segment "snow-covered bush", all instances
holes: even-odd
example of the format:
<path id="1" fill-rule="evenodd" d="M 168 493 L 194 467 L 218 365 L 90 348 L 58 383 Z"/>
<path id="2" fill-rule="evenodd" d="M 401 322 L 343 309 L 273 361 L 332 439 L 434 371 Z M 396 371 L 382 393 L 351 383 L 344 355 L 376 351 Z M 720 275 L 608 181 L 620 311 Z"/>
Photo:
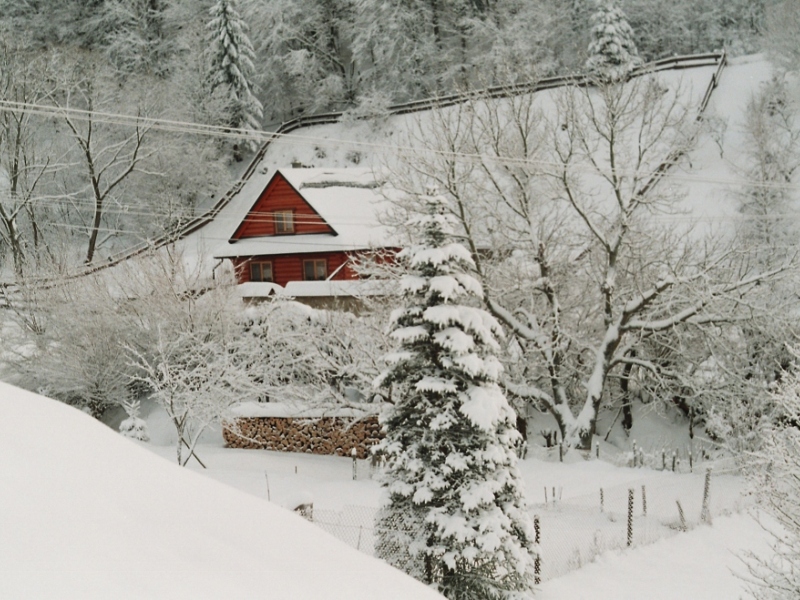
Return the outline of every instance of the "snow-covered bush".
<path id="1" fill-rule="evenodd" d="M 607 82 L 612 82 L 624 80 L 634 68 L 641 63 L 633 37 L 633 32 L 624 13 L 615 0 L 599 0 L 596 9 L 591 18 L 591 41 L 589 47 L 589 57 L 586 63 L 587 70 L 600 81 Z"/>
<path id="2" fill-rule="evenodd" d="M 765 447 L 756 455 L 757 460 L 752 463 L 756 487 L 762 495 L 762 506 L 777 520 L 777 526 L 764 525 L 772 537 L 772 556 L 750 555 L 747 560 L 750 573 L 757 580 L 751 589 L 752 596 L 760 600 L 788 600 L 800 597 L 800 504 L 797 499 L 800 495 L 800 376 L 793 371 L 771 396 L 780 417 L 767 435 Z"/>
<path id="3" fill-rule="evenodd" d="M 123 405 L 128 417 L 120 423 L 119 430 L 123 436 L 137 440 L 146 442 L 150 440 L 147 424 L 144 420 L 139 417 L 140 402 L 136 400 L 124 402 Z"/>
<path id="4" fill-rule="evenodd" d="M 526 508 L 516 451 L 523 440 L 514 427 L 515 415 L 496 381 L 503 369 L 494 354 L 500 349 L 496 339 L 502 333 L 498 321 L 474 304 L 483 295 L 479 282 L 465 271 L 474 265 L 468 251 L 450 238 L 450 217 L 446 213 L 446 200 L 438 195 L 422 197 L 428 214 L 412 219 L 410 226 L 423 234 L 422 244 L 402 250 L 398 257 L 409 269 L 400 282 L 407 302 L 391 315 L 391 336 L 401 347 L 384 358 L 390 365 L 375 382 L 379 388 L 389 391 L 396 404 L 382 418 L 386 436 L 376 450 L 386 461 L 381 478 L 387 501 L 378 514 L 376 552 L 390 563 L 440 590 L 448 599 L 507 598 L 531 589 L 535 535 Z"/>
<path id="5" fill-rule="evenodd" d="M 247 374 L 260 389 L 260 401 L 275 401 L 315 405 L 348 404 L 370 401 L 375 394 L 371 383 L 381 371 L 380 358 L 386 351 L 386 341 L 382 323 L 376 320 L 381 315 L 368 313 L 357 315 L 346 311 L 318 310 L 297 302 L 278 299 L 249 307 L 240 318 L 241 333 L 237 342 L 237 351 L 241 361 L 247 362 Z"/>
<path id="6" fill-rule="evenodd" d="M 365 121 L 369 124 L 370 128 L 376 131 L 381 129 L 387 122 L 390 115 L 389 108 L 391 103 L 391 99 L 389 95 L 381 91 L 376 91 L 372 93 L 360 96 L 357 101 L 357 104 L 343 113 L 340 121 L 348 126 L 352 126 L 361 121 Z"/>

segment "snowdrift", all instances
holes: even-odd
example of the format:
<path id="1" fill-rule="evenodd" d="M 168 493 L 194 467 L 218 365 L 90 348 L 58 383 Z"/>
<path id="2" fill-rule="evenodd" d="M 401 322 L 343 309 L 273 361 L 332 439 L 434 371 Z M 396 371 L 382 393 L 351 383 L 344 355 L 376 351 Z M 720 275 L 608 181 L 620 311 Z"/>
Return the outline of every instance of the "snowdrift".
<path id="1" fill-rule="evenodd" d="M 341 543 L 294 514 L 165 461 L 71 407 L 0 383 L 0 479 L 4 488 L 0 504 L 0 598 L 115 598 L 217 599 L 226 597 L 307 600 L 435 599 L 441 596 L 400 572 Z"/>

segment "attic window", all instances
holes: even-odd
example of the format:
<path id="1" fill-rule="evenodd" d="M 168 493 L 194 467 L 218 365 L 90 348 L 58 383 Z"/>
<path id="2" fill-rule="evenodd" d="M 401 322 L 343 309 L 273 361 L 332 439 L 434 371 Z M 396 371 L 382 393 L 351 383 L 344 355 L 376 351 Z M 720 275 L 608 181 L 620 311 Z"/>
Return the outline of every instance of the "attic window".
<path id="1" fill-rule="evenodd" d="M 284 211 L 277 211 L 273 213 L 273 216 L 276 234 L 294 233 L 294 227 L 293 212 L 289 210 Z"/>

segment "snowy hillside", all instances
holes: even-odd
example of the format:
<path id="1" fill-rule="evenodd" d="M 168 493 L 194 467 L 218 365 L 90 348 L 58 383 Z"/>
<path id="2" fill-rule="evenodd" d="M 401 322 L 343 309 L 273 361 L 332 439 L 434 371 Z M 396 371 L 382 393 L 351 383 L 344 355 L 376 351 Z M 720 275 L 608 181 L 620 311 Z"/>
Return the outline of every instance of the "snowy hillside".
<path id="1" fill-rule="evenodd" d="M 649 468 L 617 467 L 610 462 L 624 459 L 609 445 L 601 448 L 605 460 L 584 461 L 570 452 L 565 463 L 559 463 L 556 454 L 532 451 L 519 465 L 526 484 L 531 514 L 539 514 L 542 525 L 542 583 L 535 597 L 547 600 L 636 600 L 647 597 L 662 600 L 733 600 L 744 594 L 745 582 L 739 577 L 747 572 L 741 558 L 746 551 L 761 553 L 767 548 L 768 535 L 743 508 L 751 500 L 742 495 L 744 483 L 740 476 L 719 474 L 712 479 L 712 526 L 698 523 L 705 465 L 695 465 L 695 474 L 688 473 L 688 464 L 681 465 L 681 475 Z M 350 458 L 223 448 L 221 438 L 203 443 L 198 452 L 208 467 L 204 470 L 192 460 L 188 468 L 263 500 L 269 495 L 273 503 L 282 504 L 301 495 L 314 498 L 314 523 L 365 554 L 373 554 L 373 518 L 380 501 L 380 489 L 366 461 L 357 461 L 357 480 L 353 480 Z M 625 548 L 625 506 L 628 489 L 636 490 L 636 513 L 633 548 Z M 174 449 L 163 435 L 146 447 L 173 462 Z M 673 436 L 675 427 L 652 418 L 647 424 L 656 437 Z M 677 520 L 676 499 L 681 501 L 691 528 L 684 534 L 673 527 Z M 648 492 L 648 517 L 642 517 L 639 492 L 644 484 Z M 148 420 L 152 432 L 158 429 L 159 413 L 150 413 Z M 599 510 L 598 489 L 604 488 L 605 512 Z M 549 490 L 555 489 L 560 499 L 554 504 Z M 544 502 L 543 487 L 548 490 L 548 502 Z M 724 466 L 716 464 L 715 469 L 722 472 Z"/>
<path id="2" fill-rule="evenodd" d="M 41 599 L 228 598 L 290 598 L 294 600 L 440 598 L 436 593 L 398 571 L 339 542 L 296 515 L 162 460 L 71 407 L 0 383 L 0 440 L 2 495 L 0 502 L 0 597 Z"/>
<path id="3" fill-rule="evenodd" d="M 212 222 L 182 241 L 179 246 L 190 263 L 199 258 L 210 265 L 213 250 L 227 241 L 275 170 L 295 162 L 308 166 L 337 168 L 370 167 L 380 171 L 391 169 L 398 159 L 398 155 L 415 151 L 408 132 L 417 128 L 424 130 L 434 119 L 434 112 L 428 112 L 388 117 L 382 122 L 360 121 L 304 128 L 289 134 L 272 143 L 252 176 L 242 189 Z M 659 216 L 665 227 L 676 227 L 688 222 L 712 225 L 733 219 L 737 208 L 729 195 L 736 189 L 743 176 L 741 165 L 743 161 L 742 126 L 747 103 L 760 86 L 771 78 L 771 66 L 761 55 L 731 59 L 724 71 L 718 88 L 714 91 L 706 114 L 711 125 L 705 127 L 696 147 L 679 167 L 671 170 L 664 185 L 675 185 L 686 193 L 685 214 Z M 697 107 L 716 68 L 709 66 L 662 72 L 656 74 L 666 89 L 680 89 L 685 105 Z M 558 90 L 536 92 L 537 103 L 546 118 L 555 117 L 554 97 Z"/>

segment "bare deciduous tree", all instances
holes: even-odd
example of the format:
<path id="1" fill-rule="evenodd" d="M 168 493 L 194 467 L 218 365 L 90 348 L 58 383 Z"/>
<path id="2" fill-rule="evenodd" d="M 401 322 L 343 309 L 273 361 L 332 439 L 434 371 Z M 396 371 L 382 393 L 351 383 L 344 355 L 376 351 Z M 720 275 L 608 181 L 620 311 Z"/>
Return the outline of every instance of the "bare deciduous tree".
<path id="1" fill-rule="evenodd" d="M 77 108 L 83 112 L 79 115 L 72 112 L 65 113 L 64 120 L 71 133 L 78 150 L 82 167 L 82 178 L 85 182 L 85 188 L 74 195 L 78 203 L 90 199 L 91 213 L 86 228 L 88 238 L 85 261 L 88 265 L 93 262 L 97 248 L 103 241 L 100 236 L 107 206 L 111 202 L 116 202 L 125 182 L 136 172 L 158 176 L 158 173 L 149 173 L 144 166 L 147 160 L 156 153 L 155 149 L 146 146 L 145 141 L 152 126 L 144 122 L 138 123 L 128 128 L 116 127 L 112 129 L 105 127 L 102 112 L 104 104 L 102 85 L 99 77 L 90 69 L 88 73 L 79 72 L 67 89 L 63 103 L 66 108 Z M 110 237 L 118 233 L 113 225 L 105 228 Z"/>
<path id="2" fill-rule="evenodd" d="M 661 360 L 659 349 L 685 327 L 700 335 L 708 328 L 765 312 L 765 298 L 758 295 L 760 283 L 784 272 L 787 264 L 761 269 L 728 238 L 716 238 L 688 223 L 681 191 L 660 177 L 666 168 L 680 161 L 698 134 L 687 89 L 666 87 L 657 76 L 646 76 L 625 84 L 585 88 L 568 87 L 543 97 L 518 96 L 502 102 L 476 100 L 463 106 L 441 111 L 418 128 L 415 143 L 429 150 L 409 159 L 397 185 L 403 189 L 434 181 L 450 198 L 485 285 L 486 306 L 512 331 L 515 339 L 506 386 L 515 396 L 542 404 L 553 414 L 568 445 L 589 448 L 603 399 L 613 396 L 608 384 L 612 378 L 628 379 L 632 371 L 645 373 L 666 387 L 677 379 L 666 376 L 678 366 Z"/>

